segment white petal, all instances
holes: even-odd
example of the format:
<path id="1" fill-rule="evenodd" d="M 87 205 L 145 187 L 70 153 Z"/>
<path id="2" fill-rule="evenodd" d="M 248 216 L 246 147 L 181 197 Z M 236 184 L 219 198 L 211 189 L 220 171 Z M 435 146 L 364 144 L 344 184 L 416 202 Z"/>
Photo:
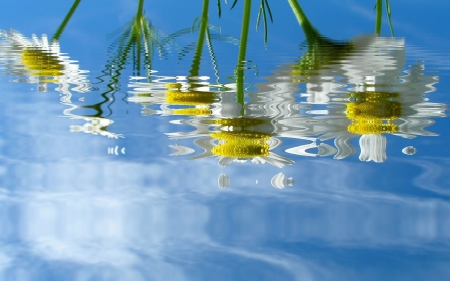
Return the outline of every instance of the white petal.
<path id="1" fill-rule="evenodd" d="M 220 167 L 224 167 L 228 165 L 233 162 L 236 158 L 224 157 L 220 157 L 218 163 L 218 164 Z"/>
<path id="2" fill-rule="evenodd" d="M 194 152 L 195 152 L 195 150 L 191 148 L 185 146 L 175 145 L 170 145 L 168 146 L 176 150 L 174 153 L 170 154 L 170 156 L 177 156 L 190 154 Z"/>
<path id="3" fill-rule="evenodd" d="M 378 135 L 370 134 L 368 135 L 362 135 L 359 142 L 361 149 L 361 153 L 359 159 L 362 161 L 373 161 L 378 163 L 386 161 L 386 139 L 384 135 Z"/>
<path id="4" fill-rule="evenodd" d="M 286 178 L 286 176 L 281 172 L 280 172 L 271 179 L 271 185 L 276 188 L 281 189 L 285 188 L 286 185 L 292 186 L 294 182 L 293 178 Z"/>

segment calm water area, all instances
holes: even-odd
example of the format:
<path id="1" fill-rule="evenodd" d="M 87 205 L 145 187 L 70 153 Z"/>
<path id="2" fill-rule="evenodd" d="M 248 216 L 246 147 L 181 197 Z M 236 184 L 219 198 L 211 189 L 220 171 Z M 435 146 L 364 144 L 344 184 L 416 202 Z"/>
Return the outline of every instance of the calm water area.
<path id="1" fill-rule="evenodd" d="M 273 280 L 450 280 L 450 121 L 447 117 L 450 95 L 449 1 L 390 0 L 391 24 L 383 1 L 381 22 L 377 17 L 376 0 L 333 0 L 313 1 L 277 0 L 245 0 L 220 2 L 220 18 L 217 1 L 151 0 L 2 1 L 0 19 L 0 281 L 22 281 Z M 376 22 L 381 23 L 379 37 L 376 33 Z"/>

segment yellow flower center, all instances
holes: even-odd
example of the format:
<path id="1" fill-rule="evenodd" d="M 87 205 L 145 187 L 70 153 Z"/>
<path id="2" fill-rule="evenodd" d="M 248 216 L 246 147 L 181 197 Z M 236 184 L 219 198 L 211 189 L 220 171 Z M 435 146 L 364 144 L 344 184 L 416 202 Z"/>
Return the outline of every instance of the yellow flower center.
<path id="1" fill-rule="evenodd" d="M 383 101 L 388 102 L 393 100 L 393 98 L 397 98 L 399 95 L 398 93 L 384 92 L 355 92 L 357 93 L 352 93 L 350 96 L 352 101 L 354 102 L 375 101 Z M 371 85 L 367 85 L 365 86 L 369 86 Z"/>
<path id="2" fill-rule="evenodd" d="M 249 126 L 256 126 L 261 125 L 267 122 L 266 120 L 254 118 L 248 118 L 242 117 L 244 118 L 226 118 L 214 120 L 213 119 L 212 124 L 216 124 L 224 126 L 244 127 Z"/>
<path id="3" fill-rule="evenodd" d="M 168 90 L 166 93 L 166 102 L 170 104 L 181 105 L 209 105 L 220 100 L 213 92 L 194 91 L 186 92 L 176 91 Z"/>
<path id="4" fill-rule="evenodd" d="M 347 104 L 347 118 L 351 119 L 354 122 L 348 126 L 348 131 L 357 134 L 371 134 L 394 133 L 398 131 L 398 126 L 390 122 L 400 117 L 402 112 L 401 103 L 392 100 L 392 98 L 399 95 L 394 93 L 370 92 L 365 93 L 355 93 L 350 96 L 356 101 Z"/>
<path id="5" fill-rule="evenodd" d="M 64 75 L 63 74 L 64 67 L 61 63 L 57 56 L 49 52 L 39 49 L 33 48 L 27 48 L 22 51 L 22 61 L 25 70 L 31 71 L 31 76 L 53 76 L 55 77 Z M 54 82 L 57 80 L 52 80 L 48 82 Z"/>
<path id="6" fill-rule="evenodd" d="M 193 108 L 189 108 L 175 109 L 171 110 L 171 114 L 175 115 L 192 116 L 208 116 L 212 114 L 212 113 L 211 109 L 203 107 L 197 107 Z"/>
<path id="7" fill-rule="evenodd" d="M 261 133 L 245 132 L 218 132 L 210 134 L 215 139 L 219 140 L 219 144 L 212 149 L 212 153 L 218 156 L 230 157 L 235 158 L 251 158 L 259 156 L 268 156 L 270 147 L 267 142 L 271 135 Z"/>
<path id="8" fill-rule="evenodd" d="M 165 88 L 167 89 L 171 89 L 176 88 L 174 89 L 179 89 L 183 86 L 182 85 L 181 83 L 167 83 L 166 85 L 165 83 Z"/>

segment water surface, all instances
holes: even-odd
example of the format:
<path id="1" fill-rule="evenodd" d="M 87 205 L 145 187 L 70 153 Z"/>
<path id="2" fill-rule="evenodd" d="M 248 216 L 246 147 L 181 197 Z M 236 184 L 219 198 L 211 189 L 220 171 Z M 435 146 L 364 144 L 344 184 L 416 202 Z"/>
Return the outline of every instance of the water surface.
<path id="1" fill-rule="evenodd" d="M 263 27 L 254 30 L 259 2 L 254 4 L 245 56 L 241 44 L 242 0 L 230 11 L 231 2 L 224 6 L 219 20 L 215 1 L 209 5 L 209 39 L 199 44 L 201 26 L 191 24 L 202 12 L 201 2 L 188 5 L 182 1 L 145 3 L 144 12 L 158 40 L 151 47 L 133 37 L 129 23 L 136 15 L 138 1 L 116 1 L 81 2 L 56 44 L 51 39 L 72 4 L 50 3 L 45 8 L 30 0 L 24 10 L 7 0 L 1 15 L 0 68 L 1 109 L 0 162 L 0 276 L 1 280 L 435 280 L 450 278 L 450 203 L 448 93 L 450 89 L 448 35 L 441 25 L 448 4 L 441 1 L 429 4 L 392 1 L 394 38 L 385 19 L 380 37 L 374 35 L 375 17 L 373 2 L 331 1 L 327 4 L 299 3 L 320 36 L 305 35 L 287 3 L 270 3 L 275 22 L 268 25 L 268 41 L 265 45 Z M 414 15 L 437 20 L 413 21 Z"/>

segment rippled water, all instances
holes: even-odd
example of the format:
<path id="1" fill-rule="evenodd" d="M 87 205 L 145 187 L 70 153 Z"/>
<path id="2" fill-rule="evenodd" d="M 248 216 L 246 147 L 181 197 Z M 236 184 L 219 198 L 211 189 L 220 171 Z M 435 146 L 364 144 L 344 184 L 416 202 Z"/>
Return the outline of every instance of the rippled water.
<path id="1" fill-rule="evenodd" d="M 221 20 L 217 16 L 216 3 L 210 3 L 209 29 L 203 35 L 201 21 L 191 22 L 202 12 L 200 3 L 187 8 L 185 4 L 145 3 L 145 21 L 136 14 L 137 2 L 81 3 L 57 42 L 51 37 L 71 6 L 57 3 L 38 14 L 27 12 L 24 23 L 13 3 L 4 4 L 12 12 L 0 21 L 0 107 L 0 210 L 0 280 L 448 280 L 450 253 L 450 164 L 448 107 L 450 86 L 448 40 L 445 33 L 431 22 L 419 26 L 399 13 L 392 17 L 397 37 L 390 37 L 387 22 L 380 37 L 372 35 L 374 23 L 373 1 L 343 5 L 331 0 L 329 9 L 348 18 L 348 22 L 319 21 L 331 11 L 316 12 L 318 4 L 301 4 L 317 31 L 311 32 L 299 26 L 288 4 L 271 5 L 275 23 L 269 25 L 268 45 L 264 45 L 264 30 L 251 30 L 246 46 L 241 35 L 242 0 L 231 12 L 224 3 Z M 448 4 L 442 2 L 440 6 L 410 6 L 409 14 L 434 11 L 439 20 Z M 392 0 L 393 11 L 400 11 L 401 5 Z M 258 2 L 252 15 L 253 28 Z M 102 7 L 104 15 L 94 13 Z"/>

